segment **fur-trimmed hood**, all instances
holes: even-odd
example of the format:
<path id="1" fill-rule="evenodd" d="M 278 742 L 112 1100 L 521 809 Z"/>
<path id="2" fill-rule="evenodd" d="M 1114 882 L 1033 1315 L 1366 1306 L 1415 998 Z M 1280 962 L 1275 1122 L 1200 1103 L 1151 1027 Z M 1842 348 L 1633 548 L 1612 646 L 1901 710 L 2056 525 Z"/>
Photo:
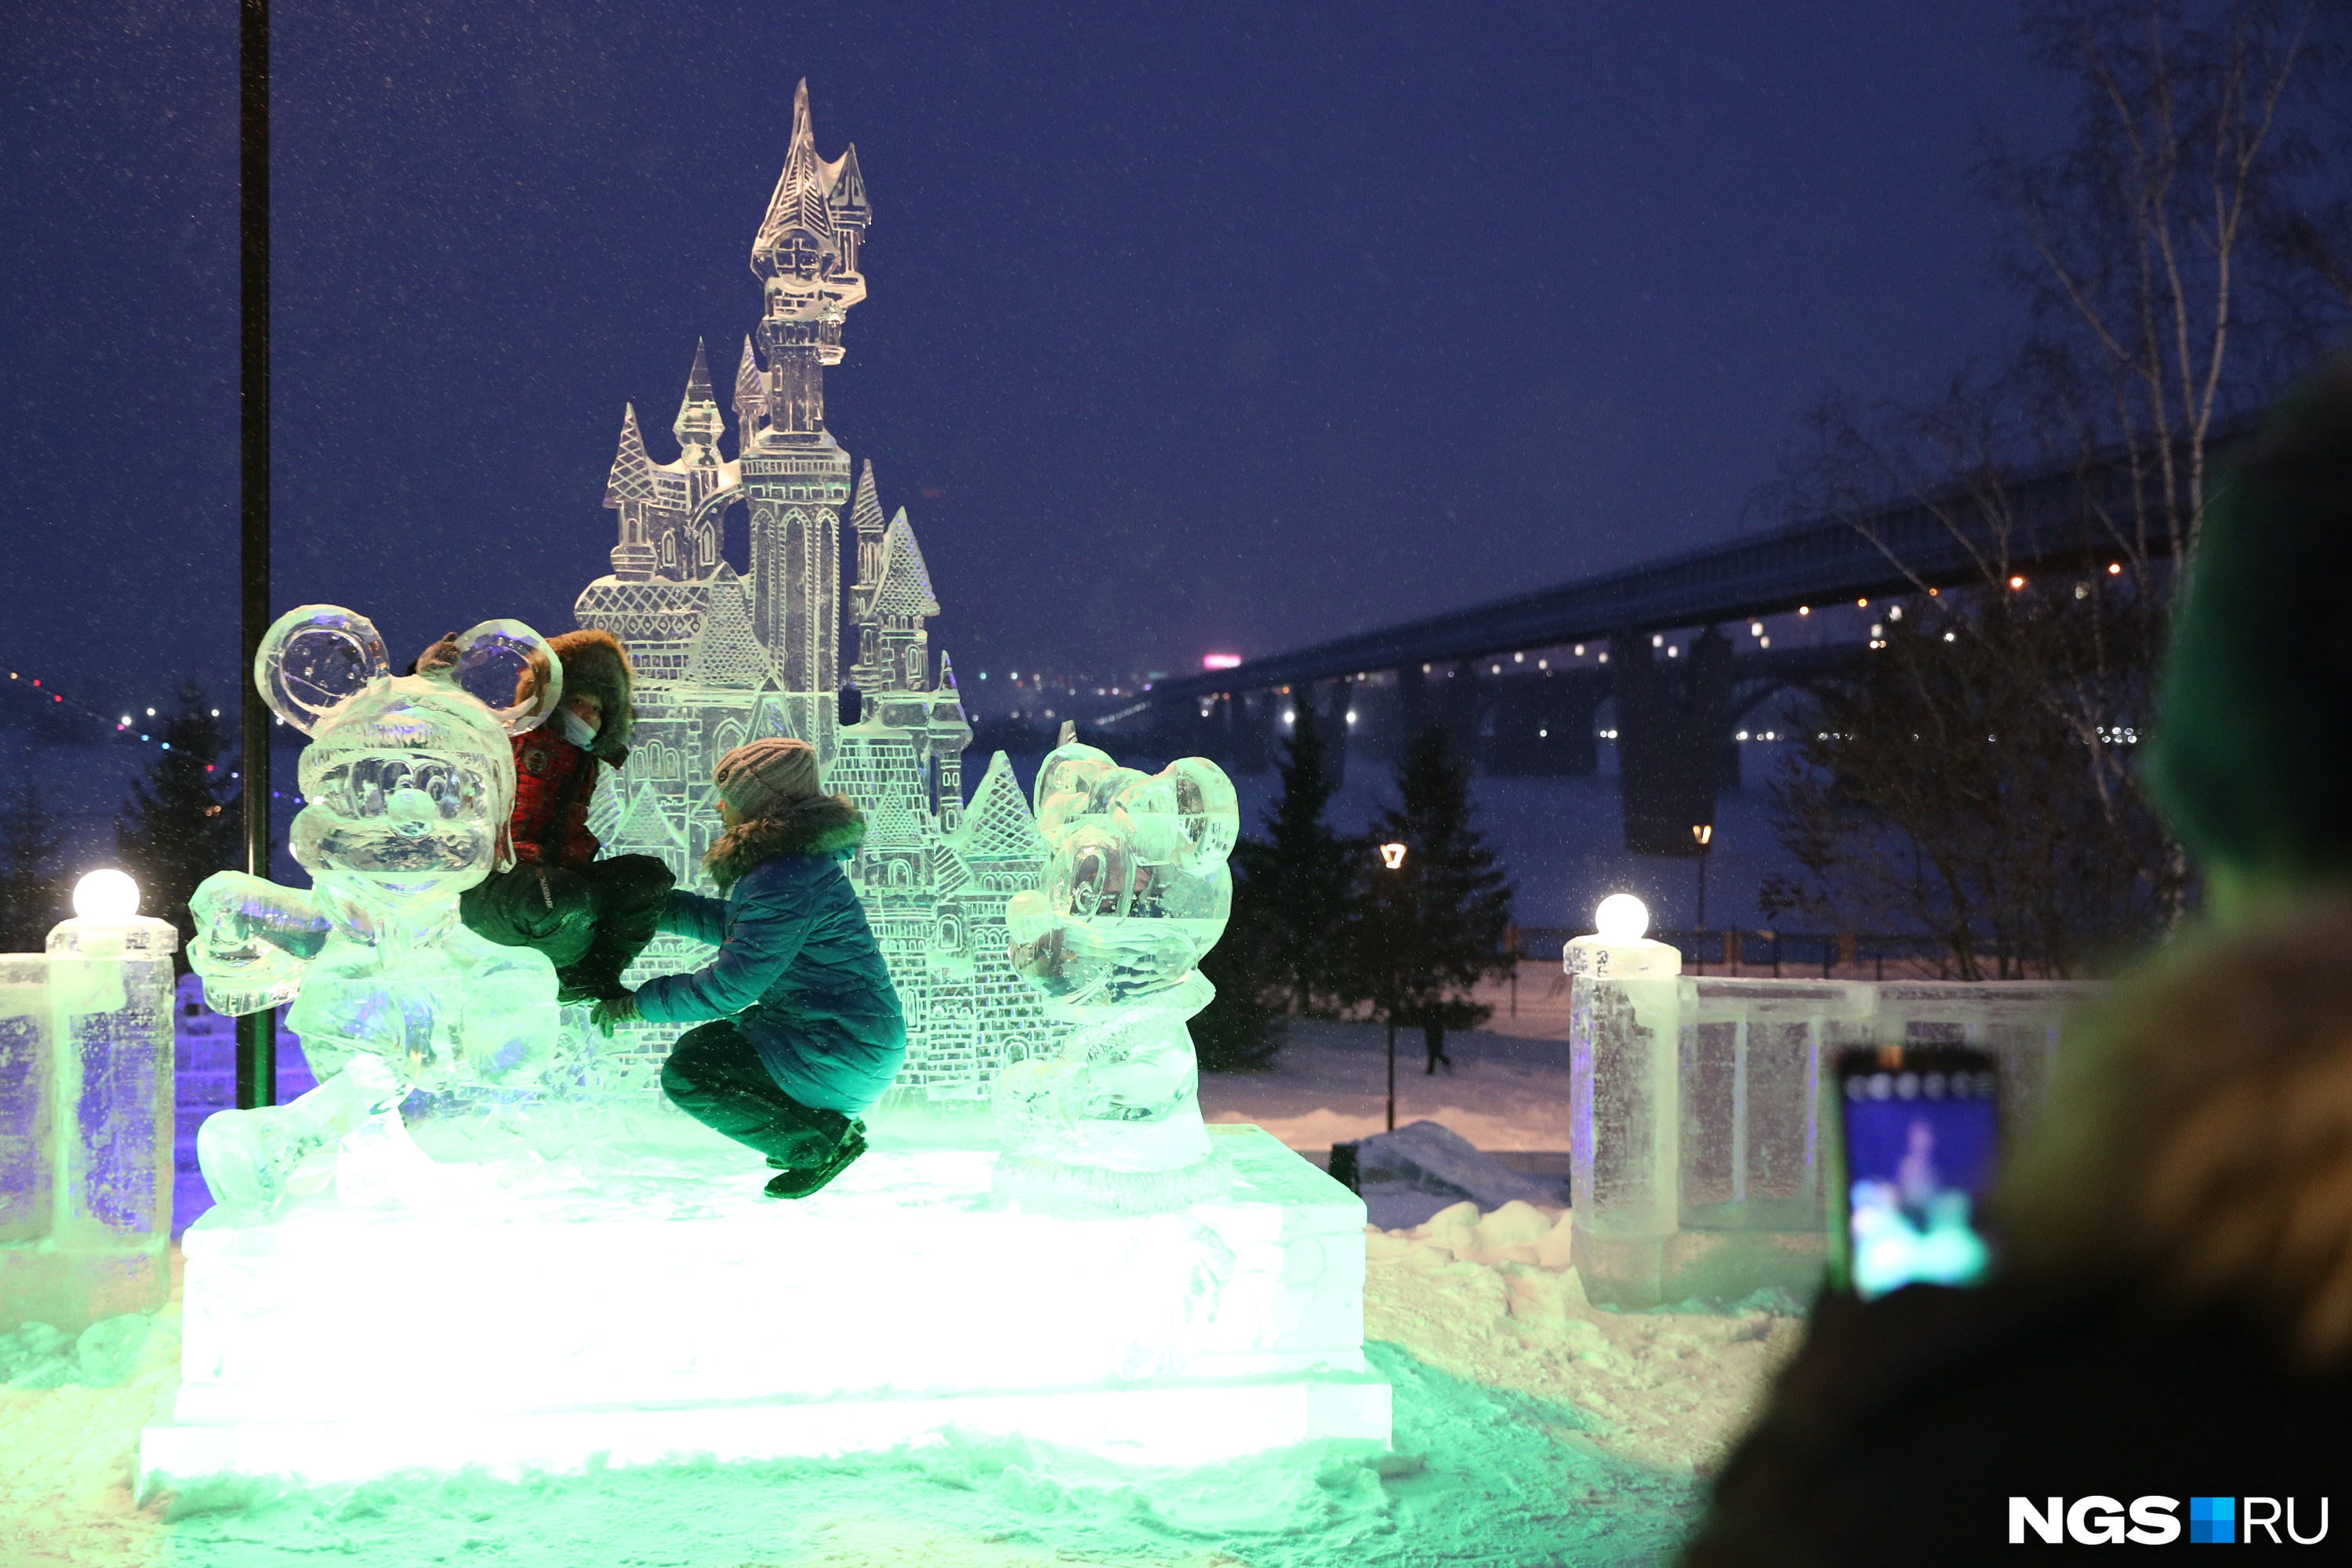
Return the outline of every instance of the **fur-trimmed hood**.
<path id="1" fill-rule="evenodd" d="M 726 830 L 705 855 L 705 863 L 723 894 L 762 861 L 782 855 L 844 855 L 862 843 L 866 821 L 843 795 L 805 796 L 777 814 L 745 820 Z"/>
<path id="2" fill-rule="evenodd" d="M 2191 942 L 2126 987 L 2070 1037 L 2046 1110 L 2019 1148 L 1996 1200 L 1999 1226 L 2019 1269 L 2042 1277 L 2105 1271 L 2152 1279 L 2184 1301 L 2232 1301 L 2276 1322 L 2308 1363 L 2352 1364 L 2352 900 L 2305 905 L 2239 933 Z"/>
<path id="3" fill-rule="evenodd" d="M 634 722 L 633 698 L 635 673 L 623 645 L 613 633 L 601 629 L 583 629 L 561 634 L 548 642 L 562 665 L 563 688 L 566 696 L 587 693 L 599 699 L 603 717 L 591 753 L 617 767 L 626 760 Z M 526 700 L 536 695 L 549 674 L 536 658 L 520 679 L 517 700 Z"/>

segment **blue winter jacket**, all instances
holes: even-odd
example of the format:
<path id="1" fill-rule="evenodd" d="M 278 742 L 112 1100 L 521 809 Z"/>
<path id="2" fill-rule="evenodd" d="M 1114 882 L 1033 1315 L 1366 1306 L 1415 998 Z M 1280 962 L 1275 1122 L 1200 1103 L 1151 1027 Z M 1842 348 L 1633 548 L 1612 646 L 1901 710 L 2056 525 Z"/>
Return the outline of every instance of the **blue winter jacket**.
<path id="1" fill-rule="evenodd" d="M 877 1100 L 900 1069 L 908 1040 L 899 1000 L 856 892 L 841 867 L 864 836 L 864 818 L 840 796 L 816 796 L 795 803 L 785 814 L 743 821 L 722 836 L 707 858 L 725 900 L 673 889 L 660 928 L 720 948 L 715 961 L 698 971 L 648 980 L 636 993 L 637 1011 L 647 1021 L 683 1024 L 732 1016 L 780 1087 L 803 1105 L 856 1114 Z"/>

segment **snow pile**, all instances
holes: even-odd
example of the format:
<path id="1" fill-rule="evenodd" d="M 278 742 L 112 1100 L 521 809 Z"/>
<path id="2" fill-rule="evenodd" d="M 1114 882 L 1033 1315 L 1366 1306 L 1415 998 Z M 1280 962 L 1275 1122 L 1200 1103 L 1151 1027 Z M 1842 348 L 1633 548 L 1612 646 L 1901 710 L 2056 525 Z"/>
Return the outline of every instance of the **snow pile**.
<path id="1" fill-rule="evenodd" d="M 1784 1298 L 1751 1298 L 1727 1313 L 1707 1312 L 1693 1302 L 1669 1313 L 1625 1314 L 1591 1308 L 1571 1262 L 1569 1219 L 1517 1201 L 1486 1215 L 1465 1201 L 1408 1230 L 1368 1230 L 1367 1339 L 1391 1342 L 1430 1366 L 1473 1383 L 1559 1402 L 1590 1414 L 1589 1441 L 1601 1451 L 1670 1474 L 1706 1475 L 1738 1435 L 1770 1376 L 1799 1342 L 1803 1329 Z"/>
<path id="2" fill-rule="evenodd" d="M 16 1384 L 0 1389 L 0 1559 L 14 1568 L 44 1568 L 52 1563 L 151 1563 L 159 1560 L 156 1515 L 133 1510 L 131 1500 L 139 1431 L 147 1420 L 168 1410 L 179 1383 L 180 1308 L 174 1301 L 146 1321 L 134 1346 L 123 1329 L 88 1371 L 101 1385 L 84 1384 L 77 1342 L 63 1342 L 74 1352 L 73 1379 L 52 1384 L 47 1378 L 58 1371 L 56 1346 L 28 1364 L 20 1361 Z M 22 1331 L 12 1338 L 20 1355 L 26 1344 Z"/>
<path id="3" fill-rule="evenodd" d="M 74 1337 L 47 1323 L 26 1322 L 13 1333 L 0 1335 L 0 1382 L 15 1388 L 48 1389 L 72 1383 L 87 1387 L 110 1387 L 122 1383 L 137 1364 L 153 1319 L 149 1314 L 128 1313 L 97 1321 Z"/>

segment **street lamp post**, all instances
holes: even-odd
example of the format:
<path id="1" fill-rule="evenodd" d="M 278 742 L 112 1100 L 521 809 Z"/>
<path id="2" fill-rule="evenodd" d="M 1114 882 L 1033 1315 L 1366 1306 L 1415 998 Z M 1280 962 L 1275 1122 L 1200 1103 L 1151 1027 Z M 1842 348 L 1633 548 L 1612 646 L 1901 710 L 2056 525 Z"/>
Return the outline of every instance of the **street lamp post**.
<path id="1" fill-rule="evenodd" d="M 1394 1016 L 1396 976 L 1393 946 L 1394 931 L 1391 879 L 1382 878 L 1382 930 L 1386 978 L 1383 1005 L 1387 1017 L 1387 1086 L 1386 1127 L 1389 1131 L 1395 1131 L 1396 1023 Z M 1380 845 L 1379 848 L 1384 870 L 1394 872 L 1402 868 L 1408 847 L 1400 841 Z"/>
<path id="2" fill-rule="evenodd" d="M 1706 872 L 1713 829 L 1712 825 L 1693 825 L 1691 830 L 1698 848 L 1698 869 L 1696 921 L 1699 943 L 1703 944 L 1706 926 Z M 1699 973 L 1704 973 L 1703 945 L 1699 950 Z"/>

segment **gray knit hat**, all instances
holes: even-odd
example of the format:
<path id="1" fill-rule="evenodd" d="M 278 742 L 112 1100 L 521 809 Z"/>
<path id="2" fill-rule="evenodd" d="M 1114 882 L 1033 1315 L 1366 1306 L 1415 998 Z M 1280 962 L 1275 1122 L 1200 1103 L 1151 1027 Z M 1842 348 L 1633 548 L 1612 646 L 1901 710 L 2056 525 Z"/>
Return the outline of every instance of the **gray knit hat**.
<path id="1" fill-rule="evenodd" d="M 714 767 L 713 780 L 722 799 L 748 819 L 779 815 L 795 802 L 820 794 L 817 752 L 808 742 L 794 739 L 769 737 L 751 742 L 726 753 Z"/>

